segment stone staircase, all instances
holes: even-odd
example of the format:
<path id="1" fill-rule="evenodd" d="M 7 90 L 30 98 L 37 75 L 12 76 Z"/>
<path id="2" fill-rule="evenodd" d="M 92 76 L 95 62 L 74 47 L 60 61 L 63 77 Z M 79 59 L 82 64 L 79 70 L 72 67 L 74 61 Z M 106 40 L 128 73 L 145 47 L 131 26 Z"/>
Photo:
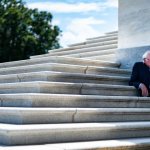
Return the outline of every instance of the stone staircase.
<path id="1" fill-rule="evenodd" d="M 132 70 L 122 69 L 119 68 L 120 64 L 117 63 L 115 59 L 115 51 L 117 48 L 117 31 L 108 33 L 104 36 L 88 39 L 84 42 L 71 45 L 67 48 L 56 49 L 44 55 L 32 56 L 30 60 L 25 60 L 13 62 L 1 63 L 0 66 L 0 117 L 0 149 L 6 149 L 10 150 L 25 149 L 58 150 L 76 149 L 77 150 L 94 150 L 98 149 L 103 150 L 148 150 L 150 147 L 150 98 L 144 97 L 137 97 L 137 92 L 134 87 L 128 87 L 128 80 Z"/>

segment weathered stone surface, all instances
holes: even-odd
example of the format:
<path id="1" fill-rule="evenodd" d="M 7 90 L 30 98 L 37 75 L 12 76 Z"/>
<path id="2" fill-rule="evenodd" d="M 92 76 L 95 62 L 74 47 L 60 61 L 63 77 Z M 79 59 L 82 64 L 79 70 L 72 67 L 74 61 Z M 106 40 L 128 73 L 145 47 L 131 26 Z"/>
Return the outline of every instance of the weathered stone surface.
<path id="1" fill-rule="evenodd" d="M 107 49 L 109 50 L 98 51 L 94 51 L 88 52 L 84 53 L 86 52 L 75 54 L 68 54 L 64 56 L 66 56 L 78 58 L 85 58 L 91 56 L 97 56 L 98 54 L 98 56 L 110 54 L 115 54 L 116 50 L 117 49 Z"/>
<path id="2" fill-rule="evenodd" d="M 49 56 L 51 57 L 35 58 L 37 59 L 25 60 L 17 61 L 4 63 L 0 63 L 0 68 L 3 69 L 3 68 L 22 66 L 43 64 L 50 63 L 55 63 L 53 64 L 57 63 L 57 65 L 66 64 L 74 65 L 93 66 L 104 66 L 115 67 L 119 67 L 120 65 L 119 63 L 100 60 L 90 60 L 78 58 L 69 57 L 59 56 L 61 57 L 57 56 Z"/>
<path id="3" fill-rule="evenodd" d="M 78 49 L 83 50 L 81 49 L 85 50 L 85 48 L 92 48 L 92 49 L 97 47 L 98 45 L 98 47 L 108 45 L 117 44 L 118 42 L 118 40 L 116 39 L 113 40 L 103 41 L 95 43 L 89 43 L 85 41 L 82 45 L 78 45 L 70 47 L 57 49 L 52 51 L 49 51 L 49 54 L 57 54 L 57 52 L 60 53 L 60 52 L 64 52 L 72 50 L 80 50 Z M 43 56 L 41 55 L 40 55 L 41 57 Z M 47 55 L 46 53 L 45 55 Z M 33 57 L 34 59 L 34 56 Z"/>
<path id="4" fill-rule="evenodd" d="M 149 37 L 150 32 L 149 28 L 150 24 L 150 1 L 148 0 L 139 0 L 131 1 L 133 0 L 128 0 L 122 1 L 124 0 L 119 0 L 119 23 L 118 42 L 118 51 L 116 51 L 117 59 L 122 65 L 120 66 L 123 68 L 132 68 L 133 64 L 138 61 L 142 61 L 142 56 L 145 51 L 150 50 L 150 35 Z"/>
<path id="5" fill-rule="evenodd" d="M 27 149 L 37 150 L 35 149 L 42 150 L 50 150 L 48 149 L 57 150 L 92 150 L 98 150 L 96 149 L 103 150 L 134 150 L 132 149 L 139 150 L 148 150 L 150 147 L 150 138 L 131 138 L 133 139 L 127 138 L 129 139 L 122 139 L 108 140 L 96 141 L 80 142 L 76 142 L 70 143 L 72 142 L 66 143 L 48 144 L 41 145 L 23 146 L 15 146 L 11 147 L 9 146 L 5 146 L 5 150 L 13 150 Z"/>
<path id="6" fill-rule="evenodd" d="M 67 124 L 58 124 L 36 125 L 16 125 L 0 124 L 0 144 L 11 145 L 20 145 L 33 144 L 37 144 L 59 142 L 68 142 L 96 140 L 106 140 L 122 138 L 149 137 L 150 131 L 150 122 L 128 122 L 124 123 L 89 123 Z"/>
<path id="7" fill-rule="evenodd" d="M 110 96 L 92 95 L 88 95 L 62 94 L 52 94 L 34 93 L 19 93 L 15 94 L 0 94 L 0 98 L 1 106 L 6 107 L 60 107 L 87 108 L 149 108 L 150 106 L 150 99 L 149 97 L 125 96 Z"/>
<path id="8" fill-rule="evenodd" d="M 98 74 L 102 75 L 102 74 L 106 75 L 110 75 L 114 76 L 112 75 L 117 76 L 115 75 L 122 76 L 130 76 L 131 74 L 131 70 L 127 69 L 119 69 L 113 68 L 99 67 L 93 67 L 89 66 L 86 71 L 87 74 Z"/>
<path id="9" fill-rule="evenodd" d="M 150 39 L 149 35 L 150 33 L 149 27 L 150 25 L 150 15 L 149 17 L 150 9 L 150 1 L 148 0 L 139 0 L 133 1 L 129 0 L 123 1 L 124 0 L 119 0 L 119 25 L 118 40 L 119 38 L 118 46 L 120 49 L 124 48 L 128 48 L 145 46 L 150 45 L 149 43 Z"/>
<path id="10" fill-rule="evenodd" d="M 11 93 L 44 93 L 63 94 L 71 94 L 96 95 L 103 95 L 118 96 L 122 96 L 120 95 L 127 96 L 136 96 L 137 94 L 137 92 L 135 88 L 130 86 L 117 85 L 101 84 L 83 83 L 77 83 L 59 82 L 49 82 L 39 81 L 35 81 L 33 82 L 26 82 L 10 83 L 0 84 L 0 94 Z"/>
<path id="11" fill-rule="evenodd" d="M 86 57 L 86 59 L 91 59 L 94 60 L 92 59 L 96 60 L 100 60 L 111 61 L 115 61 L 113 62 L 117 61 L 116 56 L 115 54 L 105 54 L 107 55 L 102 55 L 94 56 Z"/>
<path id="12" fill-rule="evenodd" d="M 50 53 L 51 56 L 56 55 L 61 56 L 72 55 L 73 57 L 73 53 L 75 56 L 75 54 L 79 54 L 91 52 L 95 52 L 96 54 L 97 51 L 105 53 L 105 50 L 114 49 L 118 48 L 117 47 L 117 44 L 111 44 L 107 45 L 103 45 L 101 46 L 91 47 L 85 48 L 72 50 L 59 52 L 51 54 Z"/>
<path id="13" fill-rule="evenodd" d="M 103 37 L 98 37 L 93 39 L 89 39 L 85 42 L 78 44 L 66 49 L 59 49 L 44 55 L 34 57 L 33 59 L 0 64 L 0 107 L 0 145 L 5 145 L 5 148 L 13 148 L 16 150 L 19 148 L 29 149 L 27 148 L 37 149 L 41 148 L 41 144 L 49 144 L 49 147 L 42 146 L 43 149 L 77 149 L 90 149 L 115 150 L 119 149 L 130 150 L 136 148 L 148 148 L 148 142 L 142 141 L 143 137 L 149 137 L 150 133 L 150 114 L 150 97 L 137 97 L 137 92 L 135 88 L 127 86 L 131 70 L 123 69 L 118 68 L 120 64 L 115 62 L 109 56 L 113 54 L 109 48 L 116 44 L 117 36 L 117 32 L 115 31 Z M 65 53 L 71 55 L 83 55 L 84 59 L 64 56 Z M 122 142 L 115 142 L 111 145 L 110 140 L 115 139 Z M 52 54 L 56 55 L 61 53 L 63 56 L 49 56 Z M 75 143 L 70 143 L 73 142 L 80 142 L 80 145 Z M 94 59 L 100 59 L 105 61 L 99 61 Z M 82 143 L 86 143 L 86 147 L 82 145 Z M 16 145 L 25 145 L 23 146 L 16 147 Z M 28 146 L 34 144 L 39 146 Z M 63 142 L 70 142 L 67 144 L 68 143 L 61 144 Z M 51 144 L 49 143 L 57 143 L 57 145 Z M 96 50 L 91 53 L 90 50 Z M 92 57 L 89 59 L 85 59 L 87 57 Z M 123 137 L 126 141 L 121 140 Z M 100 52 L 97 48 L 101 48 Z M 127 138 L 132 138 L 131 140 Z M 92 140 L 97 140 L 98 142 Z"/>
<path id="14" fill-rule="evenodd" d="M 1 75 L 0 78 L 0 83 L 7 83 L 20 82 L 37 81 L 46 81 L 63 82 L 81 83 L 87 83 L 108 84 L 118 84 L 127 85 L 128 83 L 129 78 L 127 77 L 116 76 L 100 75 L 85 74 L 73 73 L 58 72 L 50 71 L 44 71 L 42 72 L 35 72 L 23 73 L 17 74 Z"/>
<path id="15" fill-rule="evenodd" d="M 105 41 L 113 40 L 117 40 L 118 38 L 119 37 L 115 35 L 113 36 L 107 36 L 104 38 L 103 38 L 99 39 L 101 38 L 92 40 L 87 40 L 88 45 L 90 43 L 95 43 Z"/>
<path id="16" fill-rule="evenodd" d="M 120 75 L 125 76 L 129 76 L 131 74 L 131 70 L 123 69 L 118 69 L 114 67 L 110 67 L 108 66 L 112 64 L 110 63 L 105 62 L 104 65 L 106 64 L 107 67 L 102 67 L 88 66 L 76 65 L 64 64 L 50 63 L 42 64 L 32 65 L 16 67 L 4 68 L 3 67 L 0 71 L 0 75 L 16 74 L 21 73 L 33 72 L 50 71 L 63 72 L 74 73 L 91 74 L 107 75 L 111 75 L 120 76 Z M 103 66 L 102 63 L 101 65 Z"/>
<path id="17" fill-rule="evenodd" d="M 119 109 L 113 108 L 15 108 L 17 107 L 12 108 L 6 107 L 2 107 L 4 108 L 0 108 L 0 122 L 2 123 L 17 124 L 38 124 L 59 123 L 78 123 L 99 122 L 118 122 L 137 121 L 150 121 L 150 109 L 148 108 L 117 108 Z"/>

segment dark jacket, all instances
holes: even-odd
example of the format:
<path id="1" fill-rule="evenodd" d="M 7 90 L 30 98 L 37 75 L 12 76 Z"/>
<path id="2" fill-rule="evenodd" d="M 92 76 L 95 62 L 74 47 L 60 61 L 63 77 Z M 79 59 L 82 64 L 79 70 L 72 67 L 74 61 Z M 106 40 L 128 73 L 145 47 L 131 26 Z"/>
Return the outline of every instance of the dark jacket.
<path id="1" fill-rule="evenodd" d="M 129 83 L 129 85 L 134 86 L 138 89 L 139 88 L 139 84 L 141 83 L 145 84 L 145 85 L 147 88 L 150 94 L 150 87 L 149 89 L 150 83 L 150 68 L 147 66 L 142 62 L 138 62 L 134 64 L 132 71 L 131 77 Z"/>

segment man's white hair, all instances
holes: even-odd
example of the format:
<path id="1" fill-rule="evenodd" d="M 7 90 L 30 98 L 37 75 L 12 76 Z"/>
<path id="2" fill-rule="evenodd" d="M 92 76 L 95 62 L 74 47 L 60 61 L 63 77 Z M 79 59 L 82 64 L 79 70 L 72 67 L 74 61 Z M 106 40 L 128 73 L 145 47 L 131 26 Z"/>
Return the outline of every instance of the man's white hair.
<path id="1" fill-rule="evenodd" d="M 150 50 L 149 50 L 145 52 L 142 57 L 143 59 L 147 58 L 148 55 L 150 55 Z"/>

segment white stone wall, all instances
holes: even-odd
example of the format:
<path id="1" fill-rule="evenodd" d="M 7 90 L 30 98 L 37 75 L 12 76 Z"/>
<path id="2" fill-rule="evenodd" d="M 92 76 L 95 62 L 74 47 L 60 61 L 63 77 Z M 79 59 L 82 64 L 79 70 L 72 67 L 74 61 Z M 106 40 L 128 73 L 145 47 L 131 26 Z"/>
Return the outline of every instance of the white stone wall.
<path id="1" fill-rule="evenodd" d="M 150 45 L 150 0 L 119 0 L 119 32 L 118 37 L 119 35 L 119 40 L 118 44 L 119 48 L 126 48 L 135 47 L 146 46 Z"/>
<path id="2" fill-rule="evenodd" d="M 143 53 L 147 50 L 150 50 L 150 0 L 119 0 L 119 21 L 118 40 L 118 50 L 116 53 L 117 60 L 121 63 L 121 67 L 124 68 L 132 68 L 133 64 L 138 61 L 142 61 L 142 57 Z"/>

